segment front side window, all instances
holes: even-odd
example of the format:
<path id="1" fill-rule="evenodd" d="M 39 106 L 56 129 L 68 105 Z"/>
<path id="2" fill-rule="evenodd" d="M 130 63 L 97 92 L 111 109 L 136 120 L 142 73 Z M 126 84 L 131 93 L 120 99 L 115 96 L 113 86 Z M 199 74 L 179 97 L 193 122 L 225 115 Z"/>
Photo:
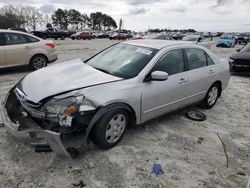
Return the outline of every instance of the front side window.
<path id="1" fill-rule="evenodd" d="M 197 49 L 193 48 L 195 49 L 189 48 L 191 49 L 186 49 L 185 48 L 188 62 L 188 69 L 191 70 L 207 66 L 207 62 L 205 53 L 204 51 L 200 49 Z"/>
<path id="2" fill-rule="evenodd" d="M 137 76 L 139 73 L 148 63 L 155 55 L 158 51 L 157 49 L 150 48 L 138 46 L 129 45 L 125 44 L 117 44 L 105 50 L 99 54 L 95 56 L 85 63 L 99 70 L 109 74 L 124 78 L 131 78 Z"/>
<path id="3" fill-rule="evenodd" d="M 165 53 L 158 61 L 155 65 L 152 70 L 152 72 L 155 71 L 162 71 L 166 72 L 170 75 L 176 74 L 184 71 L 184 63 L 183 54 L 181 49 L 176 49 L 178 50 L 173 50 Z"/>
<path id="4" fill-rule="evenodd" d="M 4 33 L 4 38 L 6 45 L 14 45 L 23 44 L 27 43 L 25 36 L 21 34 L 11 33 Z"/>

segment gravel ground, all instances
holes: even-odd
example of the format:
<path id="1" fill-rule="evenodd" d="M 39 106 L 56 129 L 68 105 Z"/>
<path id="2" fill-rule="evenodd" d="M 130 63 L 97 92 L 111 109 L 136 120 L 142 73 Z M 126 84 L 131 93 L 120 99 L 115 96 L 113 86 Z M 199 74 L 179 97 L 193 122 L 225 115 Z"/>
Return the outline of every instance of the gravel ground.
<path id="1" fill-rule="evenodd" d="M 122 188 L 133 187 L 154 188 L 226 188 L 246 188 L 250 171 L 250 81 L 250 77 L 237 76 L 233 75 L 227 88 L 213 109 L 209 110 L 199 109 L 207 115 L 207 121 L 197 122 L 185 118 L 186 109 L 169 114 L 134 128 L 129 128 L 123 139 L 116 147 L 105 151 L 98 148 L 92 144 L 91 149 L 78 159 L 71 159 L 52 152 L 48 153 L 35 153 L 32 147 L 17 140 L 7 133 L 4 128 L 0 128 L 0 187 L 20 187 L 24 188 L 35 187 L 55 187 L 62 188 L 75 187 L 71 184 L 77 183 L 81 180 L 90 188 L 98 187 L 103 188 L 107 187 Z M 79 58 L 85 59 L 115 42 L 104 39 L 87 41 L 74 41 L 70 40 L 56 41 L 59 58 L 55 63 L 59 63 L 70 59 Z M 13 72 L 0 75 L 0 100 L 2 100 L 10 88 L 29 72 L 21 71 L 11 71 Z M 217 48 L 213 46 L 212 50 L 220 57 L 226 58 L 238 48 Z M 150 172 L 154 163 L 161 164 L 165 173 L 157 177 Z M 216 134 L 218 133 L 226 146 L 229 159 L 229 167 L 227 168 L 222 144 Z"/>

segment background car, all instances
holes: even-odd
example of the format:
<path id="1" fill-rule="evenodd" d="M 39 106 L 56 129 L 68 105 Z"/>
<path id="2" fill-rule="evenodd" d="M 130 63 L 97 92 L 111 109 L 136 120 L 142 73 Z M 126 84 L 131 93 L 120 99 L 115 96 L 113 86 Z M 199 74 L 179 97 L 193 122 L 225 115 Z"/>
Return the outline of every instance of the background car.
<path id="1" fill-rule="evenodd" d="M 240 49 L 237 50 L 238 52 L 230 56 L 229 62 L 230 64 L 230 68 L 231 72 L 246 72 L 250 73 L 250 44 L 249 44 Z"/>
<path id="2" fill-rule="evenodd" d="M 59 29 L 53 28 L 49 28 L 41 31 L 32 31 L 31 33 L 36 36 L 42 38 L 42 39 L 53 38 L 56 40 L 59 38 L 62 40 L 63 40 L 67 37 L 68 33 L 65 31 Z"/>
<path id="3" fill-rule="evenodd" d="M 114 33 L 110 36 L 109 37 L 110 40 L 125 40 L 129 38 L 127 33 L 115 33 L 117 32 Z"/>
<path id="4" fill-rule="evenodd" d="M 15 66 L 28 65 L 31 69 L 36 70 L 41 68 L 47 66 L 47 64 L 56 60 L 57 58 L 57 53 L 55 50 L 55 46 L 56 46 L 54 42 L 49 40 L 44 40 L 29 34 L 23 32 L 7 30 L 0 30 L 0 68 L 13 67 Z"/>
<path id="5" fill-rule="evenodd" d="M 94 37 L 91 32 L 87 32 L 86 31 L 82 32 L 79 32 L 75 34 L 71 35 L 71 39 L 75 40 L 76 39 L 81 40 L 79 39 L 87 40 L 85 39 L 90 40 L 94 38 Z"/>
<path id="6" fill-rule="evenodd" d="M 236 42 L 236 44 L 247 44 L 250 40 L 250 33 L 241 33 L 237 36 L 235 36 Z"/>
<path id="7" fill-rule="evenodd" d="M 222 36 L 218 41 L 217 40 L 216 47 L 234 47 L 236 43 L 236 42 L 233 36 L 228 35 L 224 35 L 226 36 Z"/>
<path id="8" fill-rule="evenodd" d="M 169 35 L 163 34 L 149 34 L 151 35 L 146 35 L 141 38 L 144 39 L 152 39 L 167 40 L 176 40 L 174 39 Z"/>
<path id="9" fill-rule="evenodd" d="M 209 49 L 211 48 L 211 37 L 206 37 L 198 35 L 187 35 L 181 39 L 183 40 L 181 41 L 189 41 L 189 42 L 203 46 Z"/>

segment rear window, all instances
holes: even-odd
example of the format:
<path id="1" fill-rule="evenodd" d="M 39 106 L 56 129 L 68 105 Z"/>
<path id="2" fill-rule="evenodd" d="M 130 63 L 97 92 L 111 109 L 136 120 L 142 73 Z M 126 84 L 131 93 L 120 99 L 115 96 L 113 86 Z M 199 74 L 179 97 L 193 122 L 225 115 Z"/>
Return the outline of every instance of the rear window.
<path id="1" fill-rule="evenodd" d="M 200 49 L 191 48 L 189 49 L 185 49 L 186 51 L 186 53 L 188 61 L 188 69 L 191 70 L 207 66 L 207 59 L 206 55 L 204 51 Z"/>
<path id="2" fill-rule="evenodd" d="M 39 41 L 39 40 L 33 37 L 27 35 L 25 36 L 26 38 L 28 43 L 40 42 Z"/>

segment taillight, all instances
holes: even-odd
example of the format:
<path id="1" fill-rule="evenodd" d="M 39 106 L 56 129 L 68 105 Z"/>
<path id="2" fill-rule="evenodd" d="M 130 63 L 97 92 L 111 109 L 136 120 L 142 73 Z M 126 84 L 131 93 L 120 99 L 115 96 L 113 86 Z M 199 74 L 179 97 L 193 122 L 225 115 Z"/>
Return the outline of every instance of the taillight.
<path id="1" fill-rule="evenodd" d="M 56 46 L 56 44 L 54 43 L 46 43 L 46 45 L 52 48 L 55 48 Z"/>

